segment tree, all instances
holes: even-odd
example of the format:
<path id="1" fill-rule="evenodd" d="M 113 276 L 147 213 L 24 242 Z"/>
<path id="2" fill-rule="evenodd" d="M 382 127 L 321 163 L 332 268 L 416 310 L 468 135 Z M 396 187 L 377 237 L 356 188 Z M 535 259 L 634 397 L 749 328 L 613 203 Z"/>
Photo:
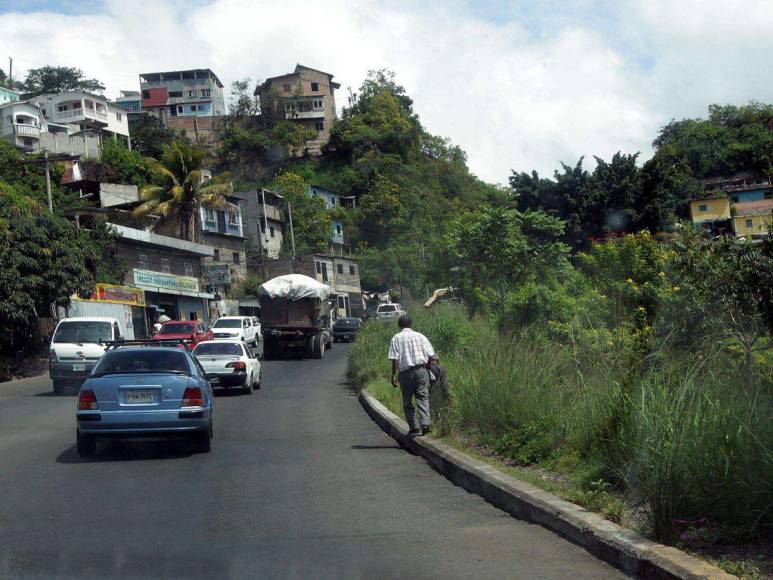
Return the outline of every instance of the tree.
<path id="1" fill-rule="evenodd" d="M 24 92 L 24 98 L 31 98 L 42 94 L 57 93 L 68 91 L 77 91 L 102 92 L 106 88 L 99 80 L 92 78 L 85 78 L 82 71 L 78 68 L 66 67 L 43 66 L 39 68 L 29 70 L 24 81 L 17 84 L 18 88 Z"/>
<path id="2" fill-rule="evenodd" d="M 201 169 L 205 155 L 204 151 L 179 141 L 164 146 L 160 160 L 150 160 L 155 182 L 141 188 L 140 197 L 143 203 L 134 210 L 135 217 L 160 216 L 162 222 L 178 226 L 180 238 L 189 241 L 199 241 L 201 237 L 201 227 L 200 208 L 222 208 L 228 205 L 224 195 L 232 191 L 231 182 L 225 182 L 226 176 L 219 176 L 205 183 Z"/>
<path id="3" fill-rule="evenodd" d="M 30 347 L 31 330 L 36 317 L 47 315 L 47 311 L 39 311 L 39 306 L 47 309 L 50 304 L 66 307 L 74 294 L 91 295 L 96 281 L 111 282 L 122 281 L 126 266 L 115 255 L 115 235 L 103 225 L 90 230 L 76 228 L 73 223 L 48 211 L 44 204 L 0 181 L 0 325 L 9 331 L 0 336 L 0 345 L 2 352 Z"/>
<path id="4" fill-rule="evenodd" d="M 321 198 L 309 196 L 307 184 L 300 175 L 291 172 L 286 172 L 279 175 L 269 187 L 284 197 L 291 205 L 294 234 L 297 254 L 326 250 L 329 246 L 332 233 L 332 219 L 331 212 L 326 209 L 326 203 Z M 289 231 L 285 233 L 285 240 L 287 240 Z"/>
<path id="5" fill-rule="evenodd" d="M 145 114 L 139 115 L 137 119 L 132 121 L 130 128 L 132 145 L 132 150 L 138 152 L 141 156 L 157 158 L 162 154 L 164 146 L 169 144 L 176 139 L 180 138 L 174 130 L 164 127 L 159 119 L 152 115 Z"/>
<path id="6" fill-rule="evenodd" d="M 100 162 L 105 170 L 104 178 L 113 182 L 136 185 L 141 188 L 149 184 L 153 178 L 153 167 L 150 161 L 135 150 L 129 150 L 125 144 L 119 139 L 104 138 L 102 141 Z"/>
<path id="7" fill-rule="evenodd" d="M 557 277 L 568 269 L 568 246 L 561 241 L 564 225 L 561 220 L 542 212 L 528 210 L 523 212 L 514 209 L 485 207 L 481 211 L 466 213 L 458 216 L 450 222 L 445 240 L 447 260 L 455 272 L 455 284 L 459 287 L 471 313 L 482 311 L 497 313 L 506 300 L 507 293 L 532 279 L 545 282 Z"/>

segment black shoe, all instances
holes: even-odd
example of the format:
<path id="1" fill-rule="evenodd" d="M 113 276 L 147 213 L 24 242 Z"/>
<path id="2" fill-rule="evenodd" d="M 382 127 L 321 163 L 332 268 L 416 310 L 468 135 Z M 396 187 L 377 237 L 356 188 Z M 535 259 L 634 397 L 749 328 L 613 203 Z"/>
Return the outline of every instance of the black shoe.
<path id="1" fill-rule="evenodd" d="M 413 429 L 409 431 L 408 435 L 421 435 L 423 434 L 421 430 L 417 429 Z"/>
<path id="2" fill-rule="evenodd" d="M 421 435 L 426 435 L 431 433 L 431 427 L 429 426 L 423 426 L 421 429 Z"/>

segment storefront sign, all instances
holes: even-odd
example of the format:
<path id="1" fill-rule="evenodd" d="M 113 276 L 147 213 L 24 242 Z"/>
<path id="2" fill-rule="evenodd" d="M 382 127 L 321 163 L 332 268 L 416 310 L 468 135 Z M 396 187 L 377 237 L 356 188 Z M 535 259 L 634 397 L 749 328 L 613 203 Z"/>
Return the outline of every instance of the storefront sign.
<path id="1" fill-rule="evenodd" d="M 122 304 L 143 307 L 145 306 L 145 298 L 143 290 L 129 286 L 114 285 L 108 284 L 98 283 L 94 293 L 87 300 L 96 302 Z"/>
<path id="2" fill-rule="evenodd" d="M 229 264 L 206 264 L 202 266 L 202 274 L 205 281 L 210 284 L 231 284 Z"/>
<path id="3" fill-rule="evenodd" d="M 194 292 L 199 292 L 199 283 L 198 279 L 191 277 L 174 275 L 144 270 L 134 269 L 134 283 L 138 285 L 156 287 L 160 289 L 167 289 Z"/>

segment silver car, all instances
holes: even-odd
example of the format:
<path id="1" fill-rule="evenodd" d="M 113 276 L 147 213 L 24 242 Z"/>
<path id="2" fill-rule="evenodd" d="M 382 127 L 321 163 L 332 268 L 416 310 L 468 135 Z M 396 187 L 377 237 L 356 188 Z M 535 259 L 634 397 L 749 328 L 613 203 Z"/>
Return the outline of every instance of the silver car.
<path id="1" fill-rule="evenodd" d="M 215 341 L 206 341 L 198 344 L 192 353 L 204 369 L 210 380 L 217 379 L 216 386 L 221 387 L 239 387 L 246 393 L 251 393 L 253 389 L 259 389 L 261 385 L 261 366 L 258 359 L 243 341 L 231 340 L 219 340 Z"/>

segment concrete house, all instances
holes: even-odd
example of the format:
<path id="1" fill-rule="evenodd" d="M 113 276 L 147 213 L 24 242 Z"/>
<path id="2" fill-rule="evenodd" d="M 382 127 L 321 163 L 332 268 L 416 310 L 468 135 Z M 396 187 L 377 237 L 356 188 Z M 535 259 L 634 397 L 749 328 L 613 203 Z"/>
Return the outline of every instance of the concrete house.
<path id="1" fill-rule="evenodd" d="M 770 234 L 773 217 L 773 180 L 769 177 L 760 176 L 752 172 L 743 172 L 730 177 L 722 177 L 703 180 L 704 196 L 690 201 L 690 212 L 693 223 L 710 231 L 714 235 L 731 233 L 737 238 L 759 237 Z"/>
<path id="2" fill-rule="evenodd" d="M 33 102 L 13 100 L 0 105 L 0 131 L 3 137 L 11 141 L 14 145 L 27 151 L 37 151 L 40 147 L 41 134 L 47 131 L 47 124 L 39 107 Z"/>
<path id="3" fill-rule="evenodd" d="M 6 87 L 0 86 L 0 105 L 10 102 L 20 100 L 20 93 L 12 89 Z"/>
<path id="4" fill-rule="evenodd" d="M 203 261 L 204 278 L 208 288 L 215 292 L 223 294 L 228 294 L 231 284 L 247 275 L 246 244 L 247 240 L 242 220 L 242 215 L 245 208 L 245 202 L 242 198 L 243 194 L 237 193 L 225 195 L 229 205 L 222 209 L 214 209 L 200 208 L 200 216 L 202 227 L 202 240 L 203 244 L 212 248 L 213 253 Z"/>
<path id="5" fill-rule="evenodd" d="M 39 106 L 51 132 L 65 132 L 70 135 L 89 133 L 95 134 L 100 138 L 108 137 L 122 139 L 130 148 L 130 136 L 128 120 L 125 110 L 110 102 L 103 96 L 81 91 L 70 91 L 54 94 L 44 94 L 30 100 Z"/>
<path id="6" fill-rule="evenodd" d="M 319 154 L 323 146 L 328 142 L 332 125 L 336 117 L 335 90 L 340 89 L 340 84 L 332 81 L 334 75 L 298 64 L 292 73 L 269 78 L 255 89 L 255 95 L 259 96 L 262 110 L 267 110 L 273 108 L 279 118 L 290 120 L 311 130 L 316 133 L 316 137 L 307 142 L 307 148 L 311 154 Z"/>

